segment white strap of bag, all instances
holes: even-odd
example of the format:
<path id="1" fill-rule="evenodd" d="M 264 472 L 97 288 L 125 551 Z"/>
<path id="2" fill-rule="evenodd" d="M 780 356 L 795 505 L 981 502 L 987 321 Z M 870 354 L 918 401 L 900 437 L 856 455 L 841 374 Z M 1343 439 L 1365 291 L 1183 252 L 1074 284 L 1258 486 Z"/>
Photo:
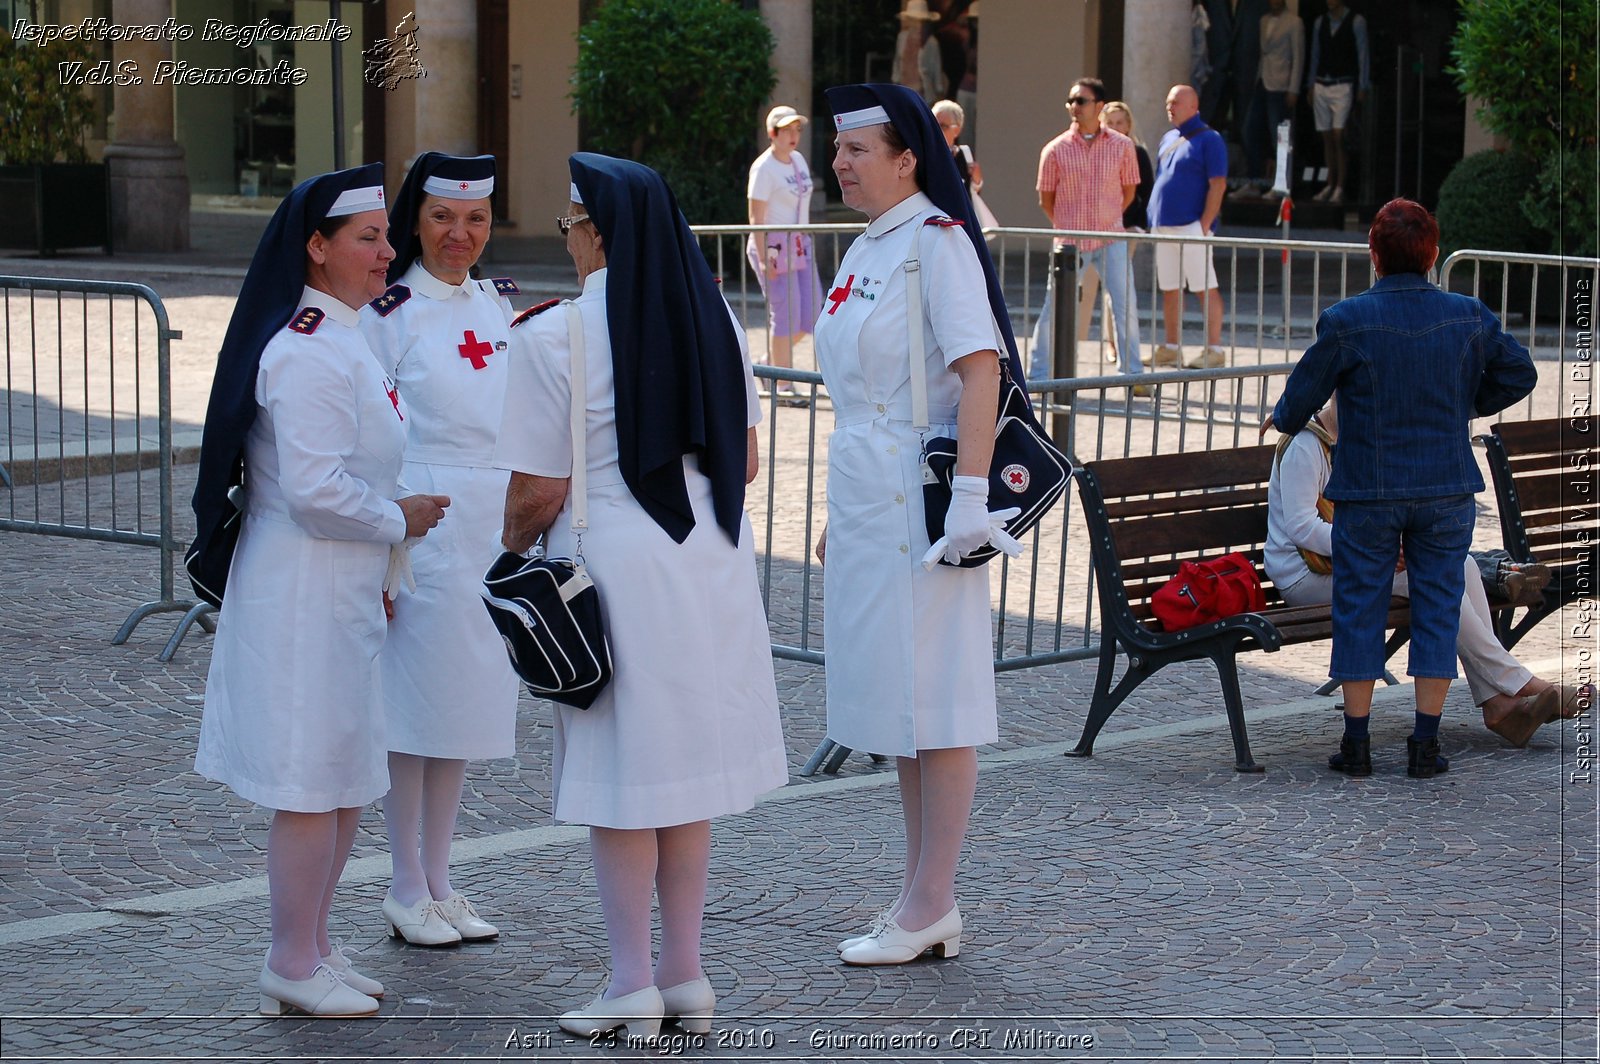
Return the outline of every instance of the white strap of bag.
<path id="1" fill-rule="evenodd" d="M 571 505 L 569 513 L 570 525 L 576 539 L 575 554 L 581 555 L 581 535 L 588 528 L 586 489 L 587 472 L 586 461 L 586 403 L 587 395 L 585 342 L 580 310 L 571 300 L 563 302 L 569 341 L 571 371 L 570 376 L 571 394 L 569 422 L 572 440 Z"/>
<path id="2" fill-rule="evenodd" d="M 923 328 L 923 296 L 920 277 L 920 248 L 923 226 L 919 220 L 905 264 L 908 340 L 913 428 L 924 436 L 930 426 L 925 358 L 925 340 Z"/>

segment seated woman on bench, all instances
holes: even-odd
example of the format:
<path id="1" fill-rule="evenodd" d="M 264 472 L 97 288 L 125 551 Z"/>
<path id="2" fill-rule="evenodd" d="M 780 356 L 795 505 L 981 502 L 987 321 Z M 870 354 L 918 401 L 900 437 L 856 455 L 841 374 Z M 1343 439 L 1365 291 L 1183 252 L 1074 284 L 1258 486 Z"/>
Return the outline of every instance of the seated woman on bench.
<path id="1" fill-rule="evenodd" d="M 1338 437 L 1336 394 L 1302 431 L 1280 442 L 1269 485 L 1268 537 L 1264 553 L 1265 568 L 1286 604 L 1295 606 L 1331 603 L 1332 504 L 1321 495 L 1331 473 L 1331 449 Z M 1475 556 L 1467 556 L 1456 647 L 1474 702 L 1482 711 L 1485 726 L 1517 747 L 1524 747 L 1539 726 L 1562 717 L 1573 717 L 1582 701 L 1579 688 L 1560 687 L 1533 675 L 1502 647 L 1494 632 L 1485 588 Z M 1393 594 L 1408 598 L 1408 574 L 1396 571 Z M 1537 569 L 1524 575 L 1537 579 Z"/>

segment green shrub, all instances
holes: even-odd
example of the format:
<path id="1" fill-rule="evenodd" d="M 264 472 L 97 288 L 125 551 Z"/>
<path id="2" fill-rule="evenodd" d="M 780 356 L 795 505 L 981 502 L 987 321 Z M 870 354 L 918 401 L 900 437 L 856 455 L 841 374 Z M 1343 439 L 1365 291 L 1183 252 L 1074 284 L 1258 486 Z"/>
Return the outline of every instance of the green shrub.
<path id="1" fill-rule="evenodd" d="M 1463 91 L 1482 102 L 1477 115 L 1486 128 L 1504 140 L 1511 152 L 1533 161 L 1534 175 L 1510 202 L 1517 221 L 1534 226 L 1555 237 L 1555 245 L 1569 254 L 1595 254 L 1596 204 L 1595 156 L 1597 149 L 1597 54 L 1594 37 L 1600 0 L 1460 0 L 1462 15 L 1452 45 L 1452 68 Z M 1441 227 L 1443 223 L 1443 193 L 1441 189 Z"/>
<path id="2" fill-rule="evenodd" d="M 1512 252 L 1543 252 L 1548 246 L 1546 235 L 1532 228 L 1519 206 L 1534 186 L 1540 168 L 1535 160 L 1523 154 L 1490 150 L 1468 156 L 1455 165 L 1440 186 L 1437 214 L 1442 257 L 1463 247 Z"/>
<path id="3" fill-rule="evenodd" d="M 607 0 L 578 34 L 578 60 L 573 76 L 573 110 L 581 116 L 586 149 L 636 160 L 657 170 L 670 184 L 686 217 L 693 223 L 738 222 L 746 220 L 745 181 L 761 105 L 776 82 L 769 63 L 775 41 L 759 14 L 724 0 Z"/>
<path id="4" fill-rule="evenodd" d="M 82 163 L 88 161 L 82 138 L 84 129 L 94 120 L 94 103 L 81 89 L 61 86 L 57 64 L 77 61 L 89 66 L 94 60 L 94 54 L 84 42 L 56 40 L 44 46 L 28 43 L 18 44 L 7 31 L 0 29 L 0 162 L 7 164 L 32 164 L 56 162 Z"/>

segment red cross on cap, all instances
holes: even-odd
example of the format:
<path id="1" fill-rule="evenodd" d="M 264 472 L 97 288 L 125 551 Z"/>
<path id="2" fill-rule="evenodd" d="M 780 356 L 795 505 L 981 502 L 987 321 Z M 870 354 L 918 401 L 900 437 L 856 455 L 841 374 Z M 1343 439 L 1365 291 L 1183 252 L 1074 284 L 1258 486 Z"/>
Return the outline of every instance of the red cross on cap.
<path id="1" fill-rule="evenodd" d="M 384 191 L 380 188 L 377 193 L 377 197 L 381 202 L 384 198 Z"/>
<path id="2" fill-rule="evenodd" d="M 469 183 L 465 181 L 460 182 L 458 187 L 462 190 L 467 190 L 469 187 Z"/>

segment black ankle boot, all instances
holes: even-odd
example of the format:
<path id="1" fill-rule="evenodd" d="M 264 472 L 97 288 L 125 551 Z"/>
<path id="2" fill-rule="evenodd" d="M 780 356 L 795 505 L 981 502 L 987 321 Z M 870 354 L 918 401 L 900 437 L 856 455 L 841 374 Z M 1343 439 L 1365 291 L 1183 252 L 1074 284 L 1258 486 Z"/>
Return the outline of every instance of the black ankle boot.
<path id="1" fill-rule="evenodd" d="M 1426 779 L 1448 771 L 1448 761 L 1440 756 L 1437 737 L 1421 740 L 1409 736 L 1407 740 L 1408 756 L 1408 764 L 1407 773 L 1409 777 Z"/>
<path id="2" fill-rule="evenodd" d="M 1370 752 L 1370 738 L 1352 739 L 1347 736 L 1341 739 L 1339 751 L 1328 758 L 1329 769 L 1355 777 L 1367 777 L 1373 773 Z"/>

